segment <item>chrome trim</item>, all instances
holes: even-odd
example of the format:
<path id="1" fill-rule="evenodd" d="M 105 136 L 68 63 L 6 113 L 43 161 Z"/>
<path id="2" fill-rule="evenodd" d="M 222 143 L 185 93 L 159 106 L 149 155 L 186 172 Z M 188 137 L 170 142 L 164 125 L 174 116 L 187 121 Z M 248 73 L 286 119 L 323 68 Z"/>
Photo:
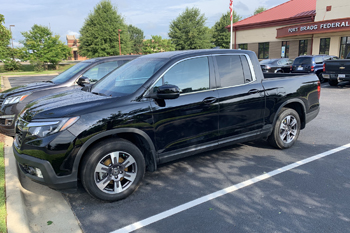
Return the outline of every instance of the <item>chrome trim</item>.
<path id="1" fill-rule="evenodd" d="M 251 60 L 248 54 L 242 53 L 229 53 L 227 54 L 213 54 L 203 55 L 186 58 L 183 59 L 178 61 L 171 66 L 165 71 L 164 71 L 162 75 L 160 75 L 156 81 L 146 90 L 142 96 L 142 98 L 143 98 L 148 95 L 151 90 L 158 81 L 173 67 L 179 63 L 187 60 L 201 57 L 220 56 L 230 56 L 234 55 L 241 56 L 245 56 L 247 59 L 248 63 L 251 73 L 252 77 L 252 81 L 251 82 L 233 86 L 224 87 L 206 90 L 196 92 L 186 93 L 180 93 L 180 97 L 182 95 L 186 95 L 200 93 L 210 91 L 219 90 L 227 88 L 235 87 L 249 84 L 254 82 L 257 80 L 256 77 L 253 65 L 252 64 Z M 209 64 L 209 59 L 208 62 Z"/>
<path id="2" fill-rule="evenodd" d="M 0 120 L 1 119 L 14 118 L 16 116 L 14 115 L 2 115 L 4 116 L 0 116 Z"/>

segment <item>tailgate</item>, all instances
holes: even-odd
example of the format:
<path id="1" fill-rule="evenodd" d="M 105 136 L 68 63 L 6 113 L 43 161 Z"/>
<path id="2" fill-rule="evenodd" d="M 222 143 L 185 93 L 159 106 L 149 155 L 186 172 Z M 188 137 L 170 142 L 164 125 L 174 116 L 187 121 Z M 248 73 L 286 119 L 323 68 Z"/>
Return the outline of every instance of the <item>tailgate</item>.
<path id="1" fill-rule="evenodd" d="M 338 60 L 326 61 L 325 64 L 325 73 L 332 74 L 350 74 L 350 59 L 346 59 L 348 60 Z"/>

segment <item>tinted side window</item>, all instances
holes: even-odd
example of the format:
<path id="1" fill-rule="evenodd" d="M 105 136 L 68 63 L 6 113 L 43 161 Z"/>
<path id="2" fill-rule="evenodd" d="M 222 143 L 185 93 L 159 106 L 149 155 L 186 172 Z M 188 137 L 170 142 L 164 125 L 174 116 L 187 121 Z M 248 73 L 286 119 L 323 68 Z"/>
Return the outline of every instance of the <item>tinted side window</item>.
<path id="1" fill-rule="evenodd" d="M 232 55 L 228 56 L 216 56 L 216 59 L 218 68 L 219 78 L 221 82 L 221 87 L 226 87 L 244 84 L 244 76 L 242 64 L 240 58 L 240 56 L 235 55 Z"/>
<path id="2" fill-rule="evenodd" d="M 128 61 L 121 60 L 119 61 L 106 62 L 95 66 L 83 74 L 83 76 L 89 78 L 89 79 L 91 83 L 95 83 L 96 82 L 109 73 L 120 66 L 127 62 Z"/>
<path id="3" fill-rule="evenodd" d="M 245 83 L 249 83 L 249 82 L 253 81 L 252 75 L 251 72 L 247 58 L 245 56 L 241 56 L 240 55 L 242 64 L 244 75 L 244 77 Z"/>
<path id="4" fill-rule="evenodd" d="M 316 56 L 315 59 L 315 63 L 318 64 L 322 64 L 323 62 L 323 56 Z"/>
<path id="5" fill-rule="evenodd" d="M 199 58 L 195 58 L 183 61 L 177 64 L 167 71 L 163 77 L 162 84 L 168 84 L 177 85 L 181 89 L 181 93 L 187 93 L 210 89 L 209 88 L 209 72 L 208 57 L 201 57 Z M 159 81 L 156 86 L 160 84 Z"/>

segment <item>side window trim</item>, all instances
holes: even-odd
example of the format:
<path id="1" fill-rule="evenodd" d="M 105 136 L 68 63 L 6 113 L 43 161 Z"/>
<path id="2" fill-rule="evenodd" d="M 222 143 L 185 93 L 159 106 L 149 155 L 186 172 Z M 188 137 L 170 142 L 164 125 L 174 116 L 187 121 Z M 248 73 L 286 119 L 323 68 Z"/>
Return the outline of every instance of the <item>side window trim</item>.
<path id="1" fill-rule="evenodd" d="M 246 85 L 252 83 L 256 81 L 255 71 L 254 71 L 252 63 L 250 58 L 248 54 L 235 53 L 233 54 L 215 54 L 211 55 L 214 57 L 219 56 L 230 56 L 234 55 L 237 56 L 245 56 L 247 60 L 248 64 L 248 67 L 250 70 L 252 78 L 251 82 L 241 84 L 232 86 L 222 87 L 221 86 L 220 77 L 218 71 L 218 67 L 216 58 L 212 60 L 214 60 L 215 72 L 216 80 L 218 88 L 216 89 L 222 89 L 229 88 Z"/>

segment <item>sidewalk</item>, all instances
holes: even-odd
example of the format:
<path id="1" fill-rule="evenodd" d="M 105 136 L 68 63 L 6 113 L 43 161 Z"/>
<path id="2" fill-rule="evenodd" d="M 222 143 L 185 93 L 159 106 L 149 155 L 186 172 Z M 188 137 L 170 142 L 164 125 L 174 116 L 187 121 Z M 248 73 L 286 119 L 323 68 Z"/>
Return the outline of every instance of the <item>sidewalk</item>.
<path id="1" fill-rule="evenodd" d="M 64 198 L 60 192 L 51 189 L 43 185 L 38 184 L 30 180 L 20 173 L 18 173 L 15 159 L 13 154 L 12 147 L 13 139 L 10 137 L 5 137 L 4 153 L 5 159 L 6 204 L 7 212 L 7 227 L 8 233 L 52 232 L 68 232 L 81 233 L 82 231 L 79 225 L 79 222 L 75 216 L 69 204 Z M 2 90 L 10 88 L 10 84 L 7 78 L 1 77 Z M 21 182 L 25 188 L 22 187 Z"/>

